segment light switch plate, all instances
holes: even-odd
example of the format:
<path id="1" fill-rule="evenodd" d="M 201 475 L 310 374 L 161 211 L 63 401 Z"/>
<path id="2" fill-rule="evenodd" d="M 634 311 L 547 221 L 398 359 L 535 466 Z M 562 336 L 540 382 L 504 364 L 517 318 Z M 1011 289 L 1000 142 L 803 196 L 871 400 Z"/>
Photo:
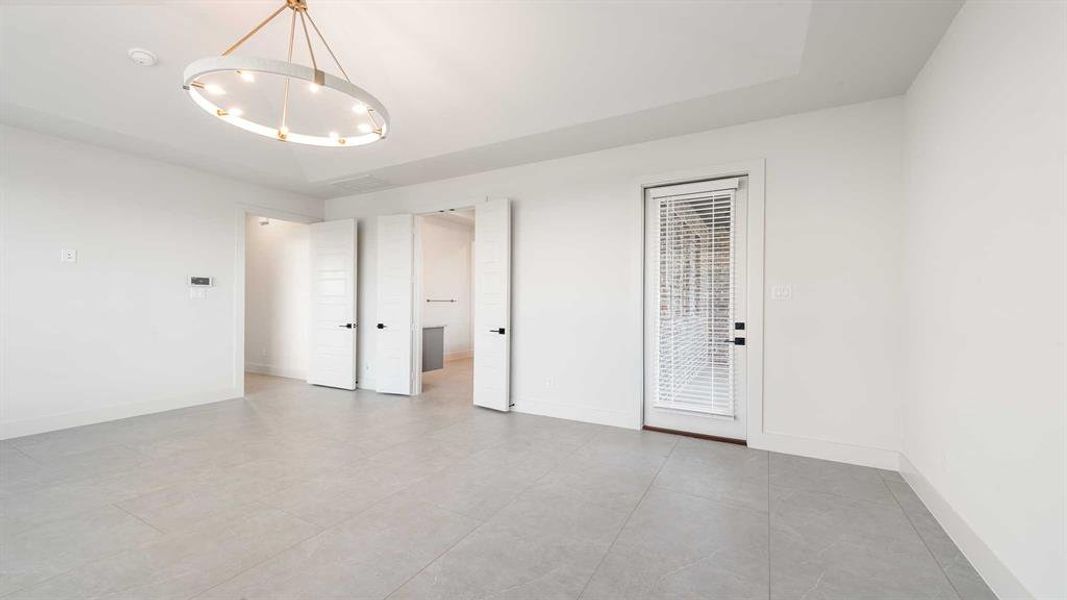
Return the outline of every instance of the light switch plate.
<path id="1" fill-rule="evenodd" d="M 60 257 L 61 262 L 77 263 L 77 251 L 74 249 L 62 249 Z"/>
<path id="2" fill-rule="evenodd" d="M 793 286 L 786 284 L 782 285 L 774 285 L 771 289 L 771 298 L 774 300 L 790 300 L 793 295 Z"/>
<path id="3" fill-rule="evenodd" d="M 205 299 L 207 296 L 207 292 L 205 288 L 199 287 L 189 287 L 190 299 Z"/>

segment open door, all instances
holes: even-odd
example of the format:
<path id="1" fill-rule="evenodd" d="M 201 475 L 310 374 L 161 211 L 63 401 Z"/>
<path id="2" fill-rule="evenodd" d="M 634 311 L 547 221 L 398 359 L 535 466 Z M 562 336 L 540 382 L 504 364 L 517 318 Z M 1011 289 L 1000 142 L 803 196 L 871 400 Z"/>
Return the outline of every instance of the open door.
<path id="1" fill-rule="evenodd" d="M 310 224 L 311 303 L 309 371 L 307 381 L 311 384 L 353 390 L 356 386 L 356 295 L 357 235 L 356 222 L 349 219 Z"/>
<path id="2" fill-rule="evenodd" d="M 376 388 L 378 392 L 408 395 L 412 394 L 414 368 L 413 354 L 414 234 L 414 215 L 407 214 L 378 217 L 377 228 L 378 243 L 377 248 L 378 256 L 376 344 Z"/>
<path id="3" fill-rule="evenodd" d="M 473 401 L 475 405 L 507 412 L 510 407 L 509 377 L 510 373 L 510 210 L 508 199 L 495 199 L 475 206 L 474 329 Z"/>

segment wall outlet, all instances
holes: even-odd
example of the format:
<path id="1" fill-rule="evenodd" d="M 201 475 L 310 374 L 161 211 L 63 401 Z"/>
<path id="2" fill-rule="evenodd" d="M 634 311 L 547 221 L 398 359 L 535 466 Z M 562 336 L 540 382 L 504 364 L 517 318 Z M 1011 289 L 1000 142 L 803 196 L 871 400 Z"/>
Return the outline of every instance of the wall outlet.
<path id="1" fill-rule="evenodd" d="M 62 249 L 60 255 L 60 261 L 64 262 L 77 263 L 77 251 L 74 249 Z"/>
<path id="2" fill-rule="evenodd" d="M 774 300 L 778 300 L 782 301 L 791 299 L 793 295 L 793 285 L 785 284 L 783 285 L 774 285 L 771 289 L 771 298 Z"/>

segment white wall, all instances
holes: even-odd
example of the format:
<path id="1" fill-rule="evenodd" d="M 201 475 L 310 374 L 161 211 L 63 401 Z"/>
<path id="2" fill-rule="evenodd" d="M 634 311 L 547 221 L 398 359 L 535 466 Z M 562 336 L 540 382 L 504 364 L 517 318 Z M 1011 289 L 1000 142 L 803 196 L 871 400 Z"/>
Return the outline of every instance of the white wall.
<path id="1" fill-rule="evenodd" d="M 306 380 L 309 352 L 310 278 L 310 227 L 306 224 L 270 218 L 268 225 L 260 225 L 258 216 L 248 215 L 246 219 L 245 251 L 246 263 L 245 296 L 245 367 L 248 371 Z"/>
<path id="2" fill-rule="evenodd" d="M 0 436 L 9 437 L 239 396 L 239 382 L 235 380 L 235 278 L 238 271 L 237 234 L 243 224 L 237 217 L 238 202 L 317 216 L 323 201 L 261 188 L 183 168 L 5 126 L 0 129 L 0 167 L 3 175 L 0 213 Z M 217 284 L 201 299 L 191 299 L 185 278 L 190 275 L 214 276 Z M 60 263 L 61 248 L 77 249 L 78 263 Z"/>
<path id="3" fill-rule="evenodd" d="M 793 284 L 793 300 L 766 302 L 765 431 L 797 451 L 895 467 L 899 442 L 899 279 L 903 100 L 897 98 L 782 118 L 366 195 L 326 201 L 327 218 L 360 218 L 360 322 L 375 321 L 376 239 L 373 215 L 461 207 L 487 196 L 513 198 L 512 394 L 518 410 L 631 427 L 641 399 L 642 347 L 641 196 L 639 184 L 646 175 L 766 158 L 766 284 Z M 360 328 L 361 385 L 374 389 L 374 329 Z"/>
<path id="4" fill-rule="evenodd" d="M 472 350 L 471 327 L 471 286 L 473 223 L 467 224 L 432 215 L 420 217 L 420 234 L 422 246 L 422 297 L 415 298 L 421 311 L 422 326 L 444 326 L 444 351 L 446 359 L 470 357 Z M 455 299 L 454 303 L 427 303 L 426 299 Z"/>
<path id="5" fill-rule="evenodd" d="M 1065 473 L 1065 291 L 1064 165 L 1067 58 L 1067 14 L 1064 3 L 972 2 L 964 6 L 907 95 L 905 272 L 907 319 L 903 448 L 906 474 L 981 573 L 1003 598 L 1030 594 L 1051 599 L 1067 597 L 1064 517 Z"/>

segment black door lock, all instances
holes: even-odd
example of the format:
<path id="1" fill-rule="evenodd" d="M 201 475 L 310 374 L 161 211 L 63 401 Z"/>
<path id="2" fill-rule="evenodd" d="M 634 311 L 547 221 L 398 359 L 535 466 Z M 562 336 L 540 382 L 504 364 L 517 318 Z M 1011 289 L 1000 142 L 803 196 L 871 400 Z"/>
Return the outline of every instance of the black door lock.
<path id="1" fill-rule="evenodd" d="M 504 335 L 506 331 L 505 328 L 500 328 L 496 329 L 491 329 L 490 332 L 497 333 L 503 335 Z"/>
<path id="2" fill-rule="evenodd" d="M 354 324 L 353 323 L 349 323 L 340 325 L 338 326 L 342 328 L 352 329 L 354 326 Z"/>
<path id="3" fill-rule="evenodd" d="M 384 329 L 386 326 L 382 323 L 378 323 L 376 327 L 378 328 L 376 329 Z"/>

